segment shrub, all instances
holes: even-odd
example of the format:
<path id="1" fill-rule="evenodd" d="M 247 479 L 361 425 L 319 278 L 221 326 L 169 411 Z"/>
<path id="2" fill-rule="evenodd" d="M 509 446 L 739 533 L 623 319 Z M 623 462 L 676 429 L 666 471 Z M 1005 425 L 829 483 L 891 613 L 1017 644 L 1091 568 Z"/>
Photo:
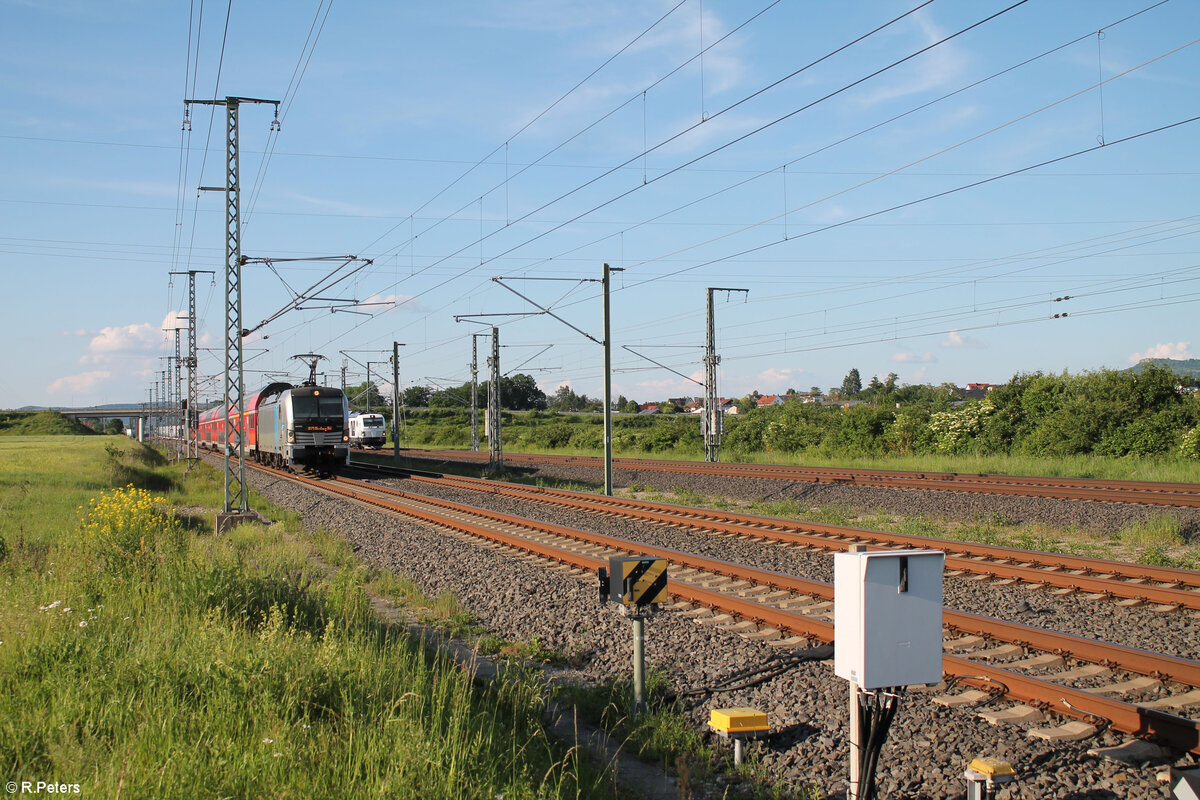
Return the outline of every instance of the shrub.
<path id="1" fill-rule="evenodd" d="M 153 496 L 146 490 L 136 488 L 131 484 L 122 489 L 111 490 L 90 501 L 86 512 L 81 506 L 81 531 L 86 545 L 97 562 L 110 572 L 125 574 L 136 569 L 152 569 L 159 550 L 168 549 L 178 552 L 184 545 L 184 532 L 179 520 L 159 509 L 166 503 L 165 498 Z"/>

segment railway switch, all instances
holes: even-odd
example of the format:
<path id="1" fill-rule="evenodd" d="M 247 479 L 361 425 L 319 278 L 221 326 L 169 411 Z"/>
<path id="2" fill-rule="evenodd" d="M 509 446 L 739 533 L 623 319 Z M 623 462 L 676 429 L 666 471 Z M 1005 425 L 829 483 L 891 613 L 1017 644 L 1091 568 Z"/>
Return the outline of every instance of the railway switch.
<path id="1" fill-rule="evenodd" d="M 767 714 L 752 708 L 739 707 L 727 709 L 713 709 L 710 713 L 709 727 L 720 737 L 730 739 L 734 742 L 734 764 L 741 765 L 743 758 L 743 744 L 744 740 L 762 738 L 768 734 L 769 726 Z"/>
<path id="2" fill-rule="evenodd" d="M 1000 759 L 989 757 L 981 757 L 973 759 L 964 773 L 967 783 L 967 789 L 966 796 L 967 800 L 992 800 L 995 795 L 996 788 L 1001 785 L 1016 780 L 1016 773 L 1011 764 Z"/>

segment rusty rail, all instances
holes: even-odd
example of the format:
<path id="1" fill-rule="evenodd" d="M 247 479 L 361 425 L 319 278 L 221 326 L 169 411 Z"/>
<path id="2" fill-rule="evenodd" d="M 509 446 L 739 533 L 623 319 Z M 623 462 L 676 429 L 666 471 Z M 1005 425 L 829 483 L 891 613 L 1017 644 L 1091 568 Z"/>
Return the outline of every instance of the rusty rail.
<path id="1" fill-rule="evenodd" d="M 1176 482 L 1108 481 L 1089 479 L 973 473 L 956 473 L 757 464 L 715 463 L 650 459 L 617 458 L 613 462 L 614 469 L 632 471 L 701 473 L 709 475 L 756 478 L 825 484 L 844 484 L 904 489 L 952 491 L 1109 502 L 1117 502 L 1184 507 L 1200 507 L 1200 484 Z M 600 465 L 600 458 L 589 456 L 562 456 L 551 454 L 509 454 L 509 460 L 522 460 L 530 463 Z M 480 454 L 468 451 L 428 450 L 409 450 L 414 457 L 480 461 Z"/>
<path id="2" fill-rule="evenodd" d="M 775 518 L 709 511 L 665 504 L 602 498 L 582 493 L 518 486 L 469 478 L 445 477 L 435 479 L 412 476 L 412 480 L 454 484 L 472 490 L 513 497 L 558 498 L 575 509 L 603 513 L 615 513 L 649 522 L 687 526 L 724 533 L 751 536 L 834 550 L 844 549 L 852 543 L 865 542 L 890 547 L 930 547 L 947 551 L 946 568 L 1004 579 L 1010 578 L 1032 584 L 1045 584 L 1090 593 L 1200 610 L 1200 591 L 1191 590 L 1200 582 L 1200 574 L 1187 570 L 1142 565 L 1065 555 L 1061 557 L 1013 548 L 972 544 L 932 537 L 916 537 L 842 526 L 802 523 Z M 1155 586 L 1144 581 L 1168 583 L 1172 586 Z"/>
<path id="3" fill-rule="evenodd" d="M 1156 736 L 1183 750 L 1200 754 L 1200 722 L 1092 694 L 1002 669 L 952 656 L 943 655 L 943 673 L 967 683 L 997 681 L 1007 687 L 1007 697 L 1055 709 L 1056 713 L 1077 718 L 1102 717 L 1119 730 L 1141 737 Z M 355 491 L 321 481 L 314 481 L 271 470 L 266 470 L 325 492 L 420 519 L 433 524 L 520 550 L 585 571 L 593 571 L 606 563 L 601 560 L 507 534 L 481 525 L 403 506 L 377 497 L 365 497 Z M 720 610 L 771 627 L 827 642 L 833 641 L 833 626 L 827 622 L 674 580 L 668 580 L 668 593 L 682 600 Z M 957 612 L 946 612 L 948 625 L 962 629 L 968 620 L 956 619 Z M 530 527 L 531 521 L 497 514 L 509 523 Z M 961 616 L 975 618 L 970 624 L 993 624 L 1001 621 L 967 615 Z M 626 542 L 634 547 L 629 552 L 651 555 L 654 551 Z M 588 540 L 589 534 L 575 530 L 572 538 Z M 825 592 L 832 593 L 827 584 L 805 581 L 807 585 L 824 587 Z M 769 572 L 773 576 L 798 581 L 804 580 Z M 1149 653 L 1145 655 L 1179 661 L 1183 660 Z M 478 509 L 462 507 L 457 510 L 478 513 Z M 1021 629 L 1036 630 L 1010 623 L 1002 623 Z M 1043 631 L 1047 635 L 1059 637 L 1065 636 Z M 685 555 L 663 550 L 663 554 Z M 619 542 L 611 537 L 592 536 Z M 542 523 L 531 523 L 540 529 Z"/>

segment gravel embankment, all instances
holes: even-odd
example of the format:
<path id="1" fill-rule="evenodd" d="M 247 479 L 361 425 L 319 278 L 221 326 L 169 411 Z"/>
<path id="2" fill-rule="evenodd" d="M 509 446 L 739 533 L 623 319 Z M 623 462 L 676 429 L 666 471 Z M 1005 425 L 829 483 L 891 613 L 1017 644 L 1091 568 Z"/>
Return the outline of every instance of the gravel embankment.
<path id="1" fill-rule="evenodd" d="M 583 666 L 560 677 L 588 681 L 630 674 L 630 625 L 611 608 L 598 604 L 593 583 L 446 535 L 424 524 L 387 518 L 369 510 L 269 478 L 255 476 L 250 480 L 271 502 L 300 511 L 309 527 L 341 531 L 365 560 L 412 578 L 431 596 L 448 589 L 495 635 L 520 642 L 537 635 L 547 646 L 576 657 Z M 1159 764 L 1130 766 L 1087 755 L 1087 748 L 1122 741 L 1110 733 L 1079 743 L 1055 746 L 1029 739 L 1019 726 L 991 727 L 966 711 L 948 710 L 930 702 L 928 693 L 913 693 L 904 700 L 881 759 L 879 780 L 880 796 L 892 798 L 943 798 L 963 796 L 963 769 L 973 756 L 988 755 L 1010 760 L 1023 775 L 1020 792 L 1000 796 L 1048 798 L 1165 798 L 1170 793 L 1154 780 Z M 788 781 L 799 787 L 815 784 L 830 797 L 843 797 L 846 771 L 847 688 L 827 662 L 801 665 L 791 672 L 747 691 L 716 696 L 694 711 L 700 728 L 713 707 L 751 706 L 769 711 L 775 736 L 754 748 L 768 778 Z M 1055 628 L 1078 625 L 1077 633 L 1147 646 L 1196 657 L 1196 618 L 1153 615 L 1142 608 L 1129 617 L 1077 599 L 1004 591 L 973 582 L 947 580 L 947 605 Z M 647 623 L 647 659 L 668 672 L 678 687 L 703 685 L 717 676 L 768 660 L 772 648 L 665 612 Z M 826 580 L 830 579 L 829 557 L 773 546 L 763 546 L 602 518 L 564 515 L 493 499 L 488 505 L 584 528 Z M 482 497 L 459 497 L 483 505 Z M 730 481 L 723 481 L 723 494 L 729 495 Z M 1023 599 L 1033 610 L 1018 611 Z M 716 489 L 691 488 L 715 495 Z"/>

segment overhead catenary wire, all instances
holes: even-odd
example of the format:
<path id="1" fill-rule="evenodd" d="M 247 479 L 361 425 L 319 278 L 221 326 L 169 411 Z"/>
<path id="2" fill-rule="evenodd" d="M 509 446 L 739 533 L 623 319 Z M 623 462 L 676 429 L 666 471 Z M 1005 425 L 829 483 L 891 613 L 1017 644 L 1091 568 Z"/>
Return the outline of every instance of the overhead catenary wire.
<path id="1" fill-rule="evenodd" d="M 759 171 L 744 179 L 656 215 L 648 220 L 628 227 L 618 233 L 622 235 L 735 189 L 739 188 L 770 175 L 777 171 L 783 171 L 809 158 L 839 146 L 909 116 L 1027 65 L 1040 60 L 1091 37 L 1094 33 L 1088 32 L 1069 41 L 1012 65 L 936 98 L 916 106 L 882 121 L 771 168 Z M 1165 4 L 1170 0 L 1160 0 L 1155 4 L 1109 24 L 1107 28 L 1111 29 Z M 604 237 L 585 243 L 552 258 L 559 259 L 570 253 L 590 247 L 614 235 L 609 234 Z M 781 216 L 786 221 L 796 210 L 787 208 L 785 194 L 785 212 Z M 758 223 L 765 224 L 774 221 L 777 217 Z M 665 260 L 661 257 L 653 259 L 656 263 Z"/>
<path id="2" fill-rule="evenodd" d="M 457 177 L 431 198 L 415 210 L 412 214 L 418 214 L 507 146 L 511 141 L 519 136 L 609 64 L 618 56 L 655 28 L 687 1 L 680 1 L 617 52 L 525 124 L 515 133 Z M 360 252 L 367 252 L 396 229 L 402 223 L 398 223 L 382 235 L 360 250 Z"/>
<path id="3" fill-rule="evenodd" d="M 1029 1 L 1020 0 L 1010 7 L 872 73 L 818 100 L 812 102 L 754 130 L 671 169 L 667 170 L 653 179 L 623 192 L 498 254 L 477 265 L 459 273 L 455 278 L 461 278 L 499 257 L 507 255 L 644 188 L 774 125 L 866 81 Z M 904 19 L 935 0 L 926 0 L 921 4 L 814 60 L 802 67 L 714 113 L 705 122 L 713 120 L 791 79 Z M 602 173 L 513 220 L 513 224 L 525 220 L 642 158 L 645 154 L 659 150 L 706 123 L 702 122 L 691 125 L 659 142 L 643 153 L 639 153 Z M 429 266 L 435 266 L 476 246 L 494 234 L 490 233 L 464 245 L 449 255 L 435 261 Z M 452 280 L 448 279 L 422 292 L 420 296 L 441 287 Z"/>
<path id="4" fill-rule="evenodd" d="M 815 65 L 883 30 L 914 13 L 934 0 L 927 1 L 841 46 L 821 57 L 726 107 L 710 116 L 709 121 L 739 106 L 743 103 L 796 76 Z M 412 299 L 417 299 L 455 280 L 459 279 L 498 258 L 510 253 L 603 207 L 635 191 L 636 188 L 607 201 L 601 205 L 579 215 L 514 247 L 451 276 L 433 286 L 415 294 Z M 982 24 L 1024 4 L 1027 0 L 1018 0 L 1018 2 L 986 18 L 917 51 L 885 67 L 879 69 L 865 77 L 828 95 L 822 99 L 827 99 L 901 64 Z M 679 171 L 753 134 L 752 132 L 716 148 L 703 155 L 675 167 L 654 179 L 657 180 Z M 464 245 L 456 251 L 437 260 L 417 273 L 422 273 L 478 245 L 493 234 L 489 234 Z M 764 130 L 772 125 L 820 102 L 819 100 L 761 127 L 756 132 Z M 683 135 L 687 131 L 683 131 L 657 144 L 648 151 L 654 151 Z M 639 154 L 626 162 L 609 170 L 604 174 L 610 174 L 617 169 L 623 168 L 642 156 Z M 556 198 L 515 221 L 520 221 L 556 202 Z M 559 200 L 594 182 L 594 179 L 558 198 Z M 399 281 L 387 287 L 384 291 L 390 291 L 398 285 Z"/>
<path id="5" fill-rule="evenodd" d="M 729 259 L 726 259 L 727 262 Z M 632 288 L 634 287 L 629 287 Z"/>

